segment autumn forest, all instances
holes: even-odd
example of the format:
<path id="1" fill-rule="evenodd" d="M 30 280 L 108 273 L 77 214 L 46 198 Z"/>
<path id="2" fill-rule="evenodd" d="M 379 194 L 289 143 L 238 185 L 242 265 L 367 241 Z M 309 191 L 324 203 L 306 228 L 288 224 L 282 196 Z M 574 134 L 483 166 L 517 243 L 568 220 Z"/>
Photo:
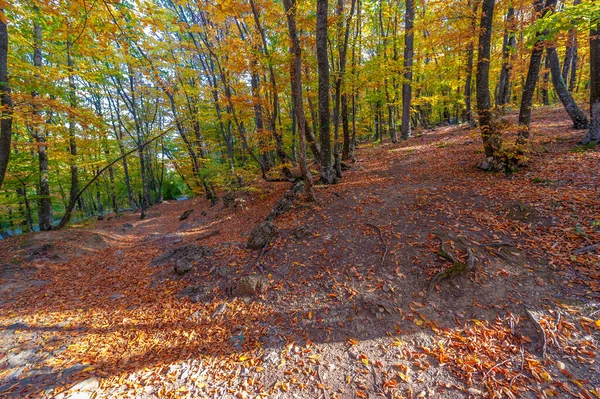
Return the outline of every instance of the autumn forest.
<path id="1" fill-rule="evenodd" d="M 597 363 L 599 335 L 600 221 L 600 2 L 583 0 L 0 0 L 0 338 L 0 397 L 112 397 L 493 398 L 600 397 Z"/>

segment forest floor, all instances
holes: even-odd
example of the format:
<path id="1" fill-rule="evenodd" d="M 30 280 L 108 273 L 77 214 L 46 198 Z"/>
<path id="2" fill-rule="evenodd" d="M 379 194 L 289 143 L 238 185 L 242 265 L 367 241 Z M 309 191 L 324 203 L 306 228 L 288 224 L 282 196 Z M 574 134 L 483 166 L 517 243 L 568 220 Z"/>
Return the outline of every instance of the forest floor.
<path id="1" fill-rule="evenodd" d="M 581 149 L 575 145 L 584 132 L 572 130 L 562 110 L 553 108 L 534 111 L 534 149 L 529 166 L 513 175 L 483 173 L 475 167 L 482 157 L 480 132 L 460 126 L 437 128 L 398 144 L 360 145 L 356 161 L 337 186 L 317 186 L 318 205 L 297 201 L 289 211 L 274 221 L 280 232 L 263 253 L 246 249 L 247 233 L 264 218 L 289 184 L 257 182 L 233 207 L 209 206 L 203 198 L 152 206 L 145 221 L 132 214 L 58 232 L 32 234 L 0 242 L 0 398 L 50 397 L 61 398 L 233 397 L 238 398 L 514 398 L 600 398 L 599 344 L 600 338 L 600 249 L 577 250 L 600 242 L 600 149 Z M 175 274 L 172 262 L 151 262 L 167 250 L 190 244 L 212 247 L 185 275 Z M 450 253 L 466 264 L 473 253 L 474 271 L 439 281 L 427 294 L 432 277 L 454 265 L 439 253 Z M 247 275 L 259 275 L 262 288 L 256 296 L 231 296 L 237 280 Z M 179 221 L 180 214 L 194 208 L 188 220 Z"/>

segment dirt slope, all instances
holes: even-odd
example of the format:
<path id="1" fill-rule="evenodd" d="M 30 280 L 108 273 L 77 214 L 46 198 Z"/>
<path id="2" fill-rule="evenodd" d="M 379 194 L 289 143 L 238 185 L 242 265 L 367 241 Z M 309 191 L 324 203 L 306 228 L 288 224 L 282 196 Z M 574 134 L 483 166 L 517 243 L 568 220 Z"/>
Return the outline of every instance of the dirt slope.
<path id="1" fill-rule="evenodd" d="M 482 155 L 478 132 L 456 127 L 439 128 L 397 145 L 361 146 L 355 163 L 339 185 L 318 188 L 319 204 L 296 203 L 292 210 L 275 220 L 280 235 L 266 248 L 258 268 L 256 260 L 260 252 L 244 249 L 248 232 L 267 215 L 287 185 L 258 183 L 234 208 L 210 207 L 201 199 L 157 205 L 142 222 L 134 214 L 64 231 L 38 234 L 0 243 L 0 257 L 5 264 L 0 275 L 0 397 L 190 397 L 361 398 L 600 397 L 600 375 L 596 361 L 600 336 L 599 250 L 573 254 L 576 249 L 600 242 L 600 151 L 573 149 L 582 132 L 571 130 L 560 110 L 542 110 L 534 116 L 535 151 L 530 166 L 513 176 L 483 173 L 475 168 Z M 169 249 L 197 243 L 214 248 L 214 254 L 200 259 L 191 271 L 179 277 L 168 262 L 152 267 L 151 261 Z M 467 265 L 472 252 L 474 271 L 441 281 L 426 294 L 433 276 L 453 266 L 440 251 Z M 231 289 L 242 276 L 259 275 L 266 289 L 254 297 L 232 297 Z M 194 208 L 190 218 L 180 223 L 179 214 Z M 215 229 L 221 234 L 197 240 Z"/>

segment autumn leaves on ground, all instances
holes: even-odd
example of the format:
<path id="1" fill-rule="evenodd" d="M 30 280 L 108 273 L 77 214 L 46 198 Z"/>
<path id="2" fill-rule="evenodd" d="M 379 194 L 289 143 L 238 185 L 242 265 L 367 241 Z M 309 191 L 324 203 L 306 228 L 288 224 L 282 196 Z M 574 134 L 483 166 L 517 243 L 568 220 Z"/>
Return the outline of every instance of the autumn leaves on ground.
<path id="1" fill-rule="evenodd" d="M 600 328 L 598 244 L 600 240 L 599 150 L 575 146 L 582 133 L 571 130 L 560 109 L 537 111 L 531 165 L 511 176 L 480 172 L 475 166 L 481 158 L 479 132 L 462 126 L 439 128 L 398 144 L 360 145 L 356 160 L 339 185 L 317 187 L 318 205 L 308 204 L 300 196 L 289 211 L 274 220 L 279 232 L 263 251 L 246 249 L 249 231 L 263 221 L 289 184 L 257 182 L 239 194 L 230 207 L 210 206 L 203 198 L 152 206 L 145 221 L 134 214 L 59 231 L 33 234 L 1 242 L 0 385 L 1 397 L 114 398 L 195 397 L 398 398 L 600 397 L 600 373 L 597 362 Z M 189 271 L 175 274 L 177 247 L 206 246 Z M 429 283 L 439 272 L 473 263 L 474 270 Z M 257 282 L 253 296 L 238 290 L 240 280 Z M 187 220 L 179 221 L 181 213 L 193 209 Z"/>

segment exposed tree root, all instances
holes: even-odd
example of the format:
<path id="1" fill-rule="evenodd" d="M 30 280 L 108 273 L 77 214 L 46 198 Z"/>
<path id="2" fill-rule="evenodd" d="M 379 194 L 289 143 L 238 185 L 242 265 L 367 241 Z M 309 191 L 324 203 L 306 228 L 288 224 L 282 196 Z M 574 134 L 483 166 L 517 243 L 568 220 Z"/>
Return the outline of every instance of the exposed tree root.
<path id="1" fill-rule="evenodd" d="M 597 249 L 600 248 L 600 243 L 596 243 L 596 244 L 589 245 L 585 247 L 580 248 L 572 251 L 573 254 L 583 254 L 587 252 L 592 252 Z"/>
<path id="2" fill-rule="evenodd" d="M 384 252 L 381 259 L 380 266 L 380 267 L 383 266 L 388 251 L 388 247 L 383 236 L 381 229 L 377 226 L 373 224 L 369 223 L 365 223 L 365 225 L 374 229 L 378 232 L 381 242 L 384 247 Z"/>
<path id="3" fill-rule="evenodd" d="M 546 359 L 547 338 L 544 330 L 540 323 L 537 320 L 529 309 L 525 309 L 525 311 L 530 319 L 534 324 L 540 333 L 540 334 L 542 338 L 542 359 Z"/>
<path id="4" fill-rule="evenodd" d="M 433 277 L 428 286 L 427 292 L 428 296 L 436 285 L 443 280 L 467 273 L 473 270 L 475 266 L 475 258 L 472 249 L 467 246 L 467 252 L 469 256 L 468 263 L 461 262 L 445 248 L 443 240 L 440 237 L 436 236 L 440 241 L 440 248 L 437 253 L 437 255 L 452 262 L 454 264 L 448 269 L 438 273 Z"/>

